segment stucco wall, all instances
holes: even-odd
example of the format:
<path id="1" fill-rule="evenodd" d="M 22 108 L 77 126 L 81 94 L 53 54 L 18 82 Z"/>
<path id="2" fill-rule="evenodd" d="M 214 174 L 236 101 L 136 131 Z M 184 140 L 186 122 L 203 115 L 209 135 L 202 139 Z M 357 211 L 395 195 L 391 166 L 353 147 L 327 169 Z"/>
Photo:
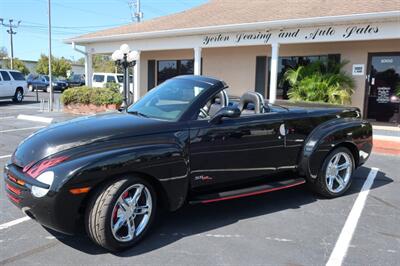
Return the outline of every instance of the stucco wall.
<path id="1" fill-rule="evenodd" d="M 202 50 L 203 66 L 203 74 L 220 78 L 224 80 L 230 85 L 230 89 L 229 93 L 233 95 L 239 95 L 248 90 L 254 90 L 255 86 L 255 74 L 256 56 L 266 55 L 270 57 L 271 51 L 270 46 L 249 46 L 247 47 L 207 48 Z M 400 39 L 394 40 L 370 41 L 345 42 L 327 43 L 300 44 L 280 45 L 279 56 L 296 56 L 309 55 L 332 54 L 341 54 L 341 59 L 351 61 L 345 66 L 345 71 L 351 74 L 353 64 L 364 64 L 367 68 L 368 53 L 381 52 L 400 52 Z M 193 50 L 170 50 L 166 51 L 160 51 L 142 52 L 141 59 L 141 95 L 147 92 L 147 60 L 188 59 L 193 58 Z M 353 76 L 356 86 L 355 92 L 352 98 L 352 105 L 363 109 L 363 105 L 365 92 L 365 76 Z"/>
<path id="2" fill-rule="evenodd" d="M 229 85 L 229 94 L 239 96 L 245 92 L 250 90 L 254 91 L 255 87 L 256 56 L 270 55 L 270 50 L 269 46 L 250 46 L 248 47 L 211 48 L 203 49 L 202 53 L 203 59 L 203 75 L 213 76 L 223 80 Z"/>

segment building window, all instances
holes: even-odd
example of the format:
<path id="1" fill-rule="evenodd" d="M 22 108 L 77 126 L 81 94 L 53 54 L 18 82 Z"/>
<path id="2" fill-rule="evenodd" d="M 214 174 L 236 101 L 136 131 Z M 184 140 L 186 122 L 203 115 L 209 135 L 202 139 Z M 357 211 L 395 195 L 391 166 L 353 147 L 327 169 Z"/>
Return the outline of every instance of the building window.
<path id="1" fill-rule="evenodd" d="M 161 60 L 157 62 L 157 84 L 159 84 L 169 79 L 179 75 L 186 75 L 193 74 L 194 72 L 194 61 L 192 60 Z"/>
<path id="2" fill-rule="evenodd" d="M 303 56 L 299 56 L 279 57 L 278 66 L 278 80 L 277 95 L 277 99 L 288 99 L 287 93 L 290 88 L 288 82 L 284 81 L 283 78 L 286 71 L 290 69 L 294 69 L 299 66 L 303 66 L 307 65 L 316 61 L 320 61 L 326 64 L 335 63 L 340 63 L 340 54 L 325 54 L 327 55 Z"/>

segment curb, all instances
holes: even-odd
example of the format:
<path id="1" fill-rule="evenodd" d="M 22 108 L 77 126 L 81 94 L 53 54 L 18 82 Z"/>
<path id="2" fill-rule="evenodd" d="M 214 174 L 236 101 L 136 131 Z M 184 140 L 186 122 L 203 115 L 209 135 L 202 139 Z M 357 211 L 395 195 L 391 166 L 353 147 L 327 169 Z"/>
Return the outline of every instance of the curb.
<path id="1" fill-rule="evenodd" d="M 400 141 L 396 140 L 390 140 L 376 139 L 374 135 L 373 146 L 373 152 L 384 154 L 394 155 L 396 156 L 400 156 Z"/>
<path id="2" fill-rule="evenodd" d="M 376 130 L 382 130 L 389 131 L 400 132 L 400 126 L 386 126 L 376 125 L 372 125 L 373 129 Z"/>

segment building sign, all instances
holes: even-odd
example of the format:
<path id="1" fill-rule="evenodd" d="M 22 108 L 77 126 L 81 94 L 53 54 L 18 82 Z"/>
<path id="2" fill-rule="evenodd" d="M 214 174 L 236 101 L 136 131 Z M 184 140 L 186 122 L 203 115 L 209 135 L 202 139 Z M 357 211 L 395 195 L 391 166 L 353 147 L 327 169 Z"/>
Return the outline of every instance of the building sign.
<path id="1" fill-rule="evenodd" d="M 379 87 L 377 88 L 377 92 L 378 96 L 376 100 L 377 102 L 378 103 L 388 103 L 390 100 L 389 93 L 390 95 L 390 87 Z"/>
<path id="2" fill-rule="evenodd" d="M 342 25 L 315 27 L 296 28 L 275 30 L 271 30 L 267 29 L 258 31 L 247 32 L 221 33 L 202 36 L 202 46 L 207 47 L 222 46 L 255 45 L 277 43 L 296 43 L 319 42 L 333 41 L 360 40 L 370 40 L 388 38 L 393 38 L 393 35 L 400 35 L 398 28 L 398 23 L 365 23 L 367 24 Z"/>
<path id="3" fill-rule="evenodd" d="M 363 75 L 364 75 L 364 73 L 365 65 L 363 64 L 353 64 L 352 67 L 352 75 L 356 76 Z"/>
<path id="4" fill-rule="evenodd" d="M 394 21 L 372 22 L 357 24 L 352 23 L 348 24 L 320 26 L 299 27 L 289 28 L 279 28 L 271 29 L 260 26 L 254 30 L 242 31 L 217 32 L 174 36 L 173 34 L 169 34 L 163 37 L 151 38 L 132 38 L 128 43 L 133 50 L 145 51 L 164 50 L 191 49 L 195 47 L 201 47 L 205 48 L 214 47 L 227 47 L 265 45 L 269 45 L 273 43 L 287 44 L 306 43 L 313 43 L 349 41 L 357 41 L 395 39 L 400 39 L 400 20 Z M 87 46 L 89 53 L 109 53 L 114 50 L 119 48 L 121 41 L 114 41 L 106 44 L 100 43 L 94 43 Z"/>

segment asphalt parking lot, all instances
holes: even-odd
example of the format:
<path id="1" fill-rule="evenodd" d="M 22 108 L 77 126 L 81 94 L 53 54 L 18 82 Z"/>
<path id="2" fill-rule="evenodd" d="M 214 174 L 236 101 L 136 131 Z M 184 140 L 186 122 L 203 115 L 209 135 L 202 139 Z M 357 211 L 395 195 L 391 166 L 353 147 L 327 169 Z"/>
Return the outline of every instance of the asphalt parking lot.
<path id="1" fill-rule="evenodd" d="M 352 222 L 355 230 L 343 261 L 343 265 L 397 265 L 400 260 L 400 176 L 399 171 L 400 157 L 377 154 L 373 154 L 366 165 L 356 171 L 351 189 L 343 197 L 329 200 L 321 198 L 313 194 L 304 186 L 257 196 L 210 204 L 189 206 L 176 212 L 163 214 L 150 234 L 138 245 L 134 248 L 118 254 L 110 254 L 92 244 L 85 235 L 67 236 L 47 230 L 34 221 L 25 218 L 21 211 L 8 202 L 4 189 L 4 182 L 0 182 L 0 264 L 21 265 L 56 265 L 65 264 L 78 265 L 86 264 L 192 265 L 323 265 L 328 262 L 344 227 L 348 225 L 348 218 L 358 207 L 357 203 L 360 197 L 366 196 L 366 191 L 359 193 L 366 182 L 372 168 L 379 168 L 358 220 Z M 37 115 L 50 117 L 56 122 L 72 118 L 59 113 L 39 113 L 39 104 L 26 98 L 26 103 L 18 105 L 5 101 L 0 103 L 0 173 L 2 177 L 2 167 L 20 141 L 36 130 L 49 124 L 42 122 L 38 122 L 16 119 L 19 114 Z"/>

